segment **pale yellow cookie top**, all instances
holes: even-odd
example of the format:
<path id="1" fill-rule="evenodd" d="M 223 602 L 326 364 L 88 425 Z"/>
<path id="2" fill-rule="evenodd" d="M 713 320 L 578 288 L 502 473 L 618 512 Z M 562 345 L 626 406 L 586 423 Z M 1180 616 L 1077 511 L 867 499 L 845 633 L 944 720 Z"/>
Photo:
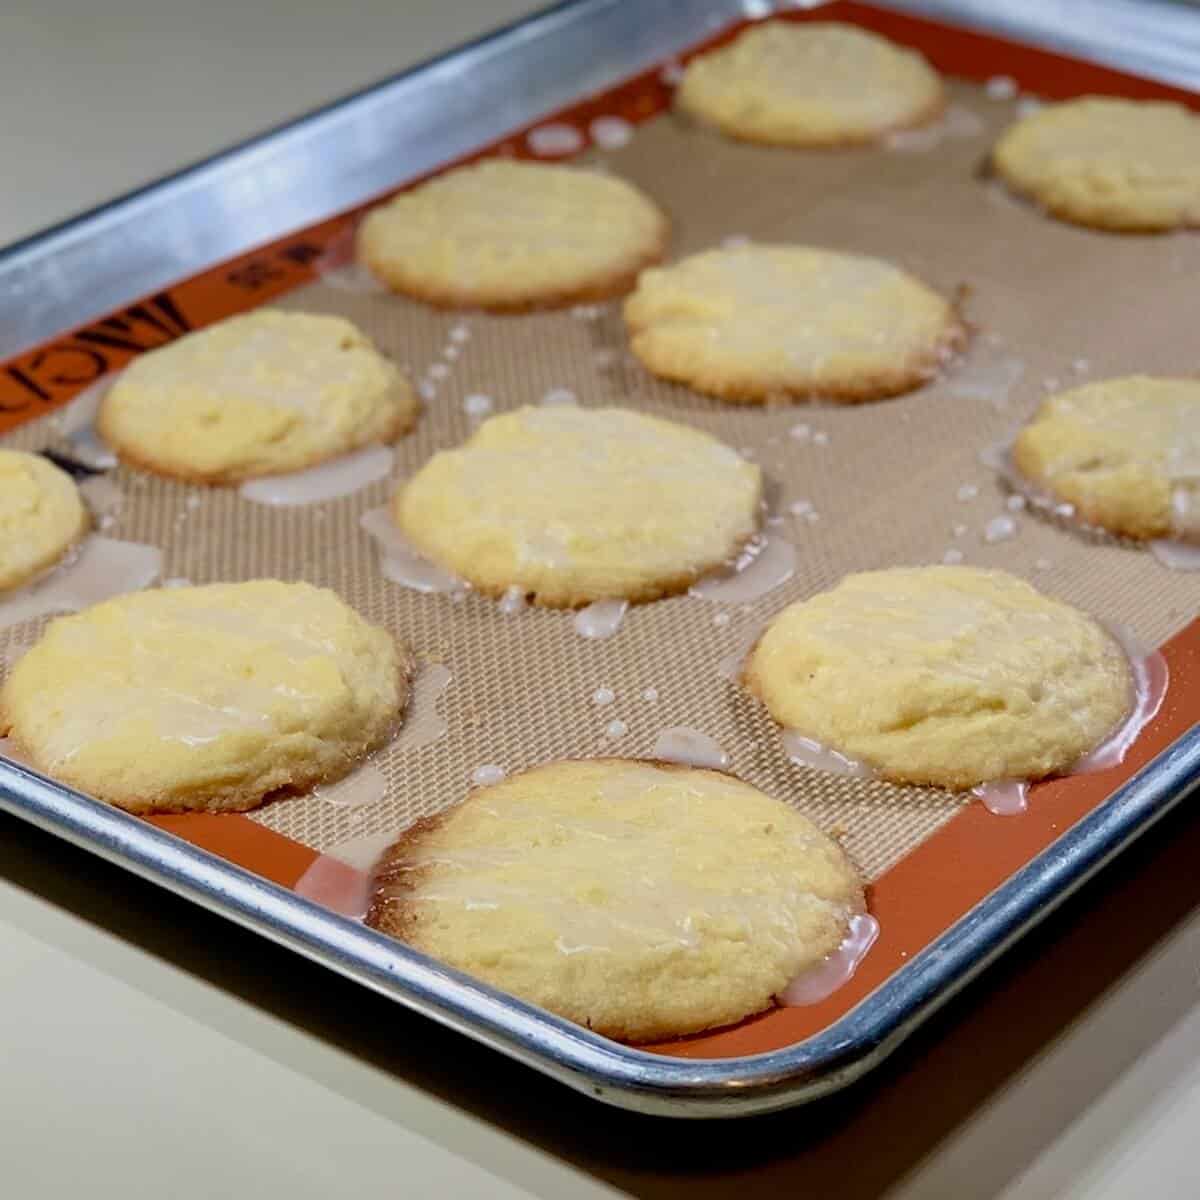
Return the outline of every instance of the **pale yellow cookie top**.
<path id="1" fill-rule="evenodd" d="M 649 1040 L 727 1024 L 768 1007 L 794 976 L 839 946 L 851 917 L 864 908 L 861 880 L 839 847 L 801 814 L 747 784 L 718 772 L 626 760 L 600 760 L 551 763 L 472 793 L 460 806 L 406 836 L 385 856 L 370 922 L 472 975 L 605 1034 L 628 1040 Z"/>
<path id="2" fill-rule="evenodd" d="M 412 426 L 419 406 L 407 381 L 360 330 L 342 317 L 264 309 L 230 318 L 138 358 L 122 372 L 103 401 L 97 422 L 101 434 L 125 460 L 159 473 L 202 482 L 223 483 L 298 470 L 377 441 L 390 441 Z"/>
<path id="3" fill-rule="evenodd" d="M 772 20 L 748 29 L 730 44 L 693 59 L 686 68 L 676 98 L 681 108 L 732 136 L 757 141 L 798 146 L 826 146 L 871 141 L 887 131 L 918 124 L 936 115 L 944 103 L 942 80 L 920 54 L 853 25 L 830 22 L 796 23 Z"/>
<path id="4" fill-rule="evenodd" d="M 1200 117 L 1178 103 L 1091 96 L 1045 107 L 1015 123 L 1001 138 L 993 151 L 993 164 L 1002 177 L 1058 217 L 1081 224 L 1117 230 L 1148 231 L 1200 225 Z"/>
<path id="5" fill-rule="evenodd" d="M 821 396 L 850 401 L 892 394 L 914 387 L 934 374 L 948 352 L 964 335 L 952 304 L 901 268 L 876 258 L 804 246 L 751 244 L 697 253 L 667 267 L 645 270 L 623 310 L 636 356 L 654 373 L 731 400 L 760 401 L 776 396 Z"/>
<path id="6" fill-rule="evenodd" d="M 51 623 L 39 641 L 18 661 L 0 689 L 0 724 L 40 769 L 88 793 L 134 811 L 239 810 L 253 807 L 268 793 L 282 787 L 298 788 L 344 772 L 388 733 L 406 701 L 408 654 L 385 629 L 368 624 L 332 592 L 306 584 L 262 581 L 130 593 Z"/>
<path id="7" fill-rule="evenodd" d="M 547 305 L 619 293 L 628 288 L 639 269 L 660 256 L 668 235 L 667 220 L 657 206 L 633 185 L 609 175 L 570 167 L 495 159 L 453 170 L 394 198 L 368 215 L 358 233 L 358 254 L 370 270 L 395 289 L 438 304 L 505 309 Z"/>
<path id="8" fill-rule="evenodd" d="M 527 407 L 489 419 L 459 448 L 438 453 L 395 495 L 394 518 L 404 534 L 426 555 L 491 595 L 515 586 L 544 606 L 574 606 L 605 598 L 649 599 L 685 588 L 699 575 L 733 557 L 758 526 L 762 487 L 761 470 L 707 433 L 623 408 Z"/>
<path id="9" fill-rule="evenodd" d="M 1200 543 L 1200 379 L 1135 376 L 1097 382 L 1047 398 L 1032 421 L 1019 433 L 1014 446 L 1014 460 L 1023 474 L 1060 500 L 1073 504 L 1080 519 L 1118 534 L 1139 538 L 1175 537 Z"/>
<path id="10" fill-rule="evenodd" d="M 988 780 L 1038 778 L 1066 769 L 1114 730 L 1130 711 L 1134 697 L 1131 667 L 1122 649 L 1094 619 L 1002 571 L 939 566 L 872 571 L 848 576 L 834 589 L 788 607 L 774 619 L 754 649 L 744 679 L 779 724 L 864 763 L 893 781 L 967 788 Z"/>
<path id="11" fill-rule="evenodd" d="M 74 481 L 63 471 L 41 455 L 0 448 L 0 592 L 21 586 L 55 563 L 88 530 L 89 517 Z"/>

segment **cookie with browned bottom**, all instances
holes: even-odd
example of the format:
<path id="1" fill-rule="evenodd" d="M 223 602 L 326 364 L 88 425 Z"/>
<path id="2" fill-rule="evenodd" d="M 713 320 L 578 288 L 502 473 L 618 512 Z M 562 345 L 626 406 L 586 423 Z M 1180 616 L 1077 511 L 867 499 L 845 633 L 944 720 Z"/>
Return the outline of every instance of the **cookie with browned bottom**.
<path id="1" fill-rule="evenodd" d="M 751 244 L 695 254 L 667 267 L 644 270 L 623 311 L 634 353 L 652 373 L 732 402 L 761 403 L 774 399 L 822 397 L 841 402 L 856 402 L 905 392 L 934 377 L 949 354 L 965 341 L 965 330 L 950 302 L 908 273 L 884 260 L 804 246 Z"/>
<path id="2" fill-rule="evenodd" d="M 387 736 L 405 706 L 410 668 L 408 652 L 388 632 L 365 621 L 332 592 L 306 584 L 264 580 L 126 594 L 51 623 L 39 641 L 16 663 L 0 688 L 0 726 L 37 768 L 70 785 L 130 811 L 243 811 L 280 789 L 298 790 L 340 775 Z"/>
<path id="3" fill-rule="evenodd" d="M 797 811 L 726 773 L 628 760 L 602 759 L 548 764 L 471 793 L 462 804 L 409 830 L 383 857 L 368 923 L 465 972 L 606 1035 L 634 1042 L 663 1038 L 726 1025 L 769 1007 L 792 978 L 837 948 L 847 933 L 851 917 L 864 910 L 862 882 L 840 847 Z"/>
<path id="4" fill-rule="evenodd" d="M 658 207 L 633 185 L 609 175 L 571 167 L 496 159 L 452 170 L 393 199 L 369 213 L 357 234 L 358 258 L 390 288 L 436 305 L 506 310 L 548 307 L 622 294 L 632 285 L 640 269 L 661 257 L 668 237 L 668 222 Z"/>

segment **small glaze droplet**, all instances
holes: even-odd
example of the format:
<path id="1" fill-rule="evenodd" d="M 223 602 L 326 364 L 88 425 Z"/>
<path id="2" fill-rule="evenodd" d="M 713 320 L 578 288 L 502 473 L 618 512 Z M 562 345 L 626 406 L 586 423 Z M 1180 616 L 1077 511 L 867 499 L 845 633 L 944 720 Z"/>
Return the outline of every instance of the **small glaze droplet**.
<path id="1" fill-rule="evenodd" d="M 603 116 L 592 120 L 589 125 L 589 133 L 594 143 L 602 149 L 618 149 L 628 144 L 633 136 L 633 126 L 627 121 L 619 117 Z"/>
<path id="2" fill-rule="evenodd" d="M 977 485 L 971 484 L 965 484 L 960 486 L 956 493 L 956 498 L 962 502 L 968 502 L 976 498 L 979 493 L 979 489 Z"/>
<path id="3" fill-rule="evenodd" d="M 648 687 L 641 692 L 641 697 L 644 701 L 651 702 L 657 702 L 659 694 L 657 688 L 653 687 Z"/>
<path id="4" fill-rule="evenodd" d="M 878 920 L 864 913 L 851 916 L 847 935 L 838 948 L 825 957 L 821 962 L 799 974 L 778 998 L 784 1006 L 807 1006 L 823 1001 L 852 979 L 862 961 L 877 939 L 879 932 Z"/>
<path id="5" fill-rule="evenodd" d="M 599 706 L 606 706 L 614 702 L 615 698 L 615 693 L 611 688 L 605 687 L 600 687 L 594 692 L 592 697 L 593 703 Z"/>
<path id="6" fill-rule="evenodd" d="M 800 441 L 806 441 L 811 438 L 812 432 L 811 426 L 805 423 L 799 423 L 792 426 L 789 431 L 789 436 L 795 440 Z"/>
<path id="7" fill-rule="evenodd" d="M 545 407 L 566 406 L 574 406 L 578 404 L 578 399 L 575 393 L 567 388 L 554 388 L 545 393 L 540 403 Z"/>
<path id="8" fill-rule="evenodd" d="M 570 125 L 559 123 L 553 123 L 536 128 L 527 134 L 526 141 L 531 151 L 538 156 L 549 157 L 557 157 L 575 153 L 583 148 L 584 140 L 580 132 Z"/>
<path id="9" fill-rule="evenodd" d="M 466 396 L 463 402 L 463 408 L 467 415 L 473 417 L 482 417 L 491 411 L 493 407 L 493 401 L 491 397 L 484 394 L 474 393 Z"/>
<path id="10" fill-rule="evenodd" d="M 1009 496 L 1005 502 L 1005 506 L 1010 512 L 1017 513 L 1025 510 L 1027 506 L 1027 501 L 1024 495 L 1018 493 Z"/>
<path id="11" fill-rule="evenodd" d="M 985 84 L 985 92 L 990 99 L 1005 101 L 1015 99 L 1018 93 L 1018 84 L 1014 78 L 1004 75 L 998 75 L 989 78 Z"/>
<path id="12" fill-rule="evenodd" d="M 573 623 L 576 634 L 588 639 L 605 639 L 613 636 L 618 632 L 628 608 L 628 602 L 623 600 L 610 599 L 597 601 L 581 609 L 575 614 Z"/>
<path id="13" fill-rule="evenodd" d="M 473 786 L 482 787 L 492 786 L 500 782 L 505 778 L 507 773 L 503 767 L 495 764 L 485 764 L 476 768 L 471 774 L 471 782 Z"/>
<path id="14" fill-rule="evenodd" d="M 957 548 L 951 547 L 944 552 L 941 561 L 947 565 L 956 565 L 964 562 L 964 553 Z"/>
<path id="15" fill-rule="evenodd" d="M 614 740 L 624 736 L 628 731 L 628 727 L 626 723 L 619 719 L 615 719 L 607 725 L 605 732 L 606 737 Z"/>
<path id="16" fill-rule="evenodd" d="M 511 585 L 504 593 L 499 602 L 498 606 L 501 612 L 506 615 L 514 615 L 524 610 L 528 606 L 524 590 L 519 585 Z"/>
<path id="17" fill-rule="evenodd" d="M 659 733 L 650 751 L 650 757 L 658 760 L 709 769 L 724 770 L 728 768 L 730 760 L 728 755 L 713 738 L 693 728 L 682 726 L 668 728 Z"/>
<path id="18" fill-rule="evenodd" d="M 991 519 L 984 528 L 983 541 L 990 544 L 1010 539 L 1016 535 L 1019 527 L 1015 518 L 1005 513 Z"/>

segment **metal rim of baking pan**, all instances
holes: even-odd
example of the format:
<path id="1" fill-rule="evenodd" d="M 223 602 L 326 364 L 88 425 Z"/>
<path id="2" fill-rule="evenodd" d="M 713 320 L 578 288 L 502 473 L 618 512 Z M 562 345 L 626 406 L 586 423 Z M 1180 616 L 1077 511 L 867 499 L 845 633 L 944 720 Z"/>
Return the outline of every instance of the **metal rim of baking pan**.
<path id="1" fill-rule="evenodd" d="M 622 1046 L 504 994 L 110 806 L 0 757 L 0 808 L 114 862 L 598 1099 L 649 1114 L 715 1118 L 772 1111 L 819 1097 L 846 1085 L 878 1063 L 923 1020 L 1200 782 L 1200 725 L 1189 731 L 833 1025 L 797 1045 L 752 1057 L 680 1060 Z M 653 0 L 633 6 L 617 0 L 571 0 L 0 252 L 0 358 L 257 245 L 329 217 L 537 119 L 541 115 L 669 57 L 721 25 L 771 8 L 754 0 Z M 1088 0 L 1064 7 L 1023 0 L 889 0 L 890 7 L 975 27 L 1185 86 L 1200 86 L 1200 22 L 1170 0 Z"/>

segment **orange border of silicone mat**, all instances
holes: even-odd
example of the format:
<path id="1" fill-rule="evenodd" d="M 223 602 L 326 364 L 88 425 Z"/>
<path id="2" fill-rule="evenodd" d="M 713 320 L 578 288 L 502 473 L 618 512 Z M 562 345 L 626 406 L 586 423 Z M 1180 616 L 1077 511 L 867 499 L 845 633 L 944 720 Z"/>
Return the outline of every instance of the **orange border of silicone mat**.
<path id="1" fill-rule="evenodd" d="M 1195 622 L 1164 646 L 1172 681 L 1163 709 L 1143 733 L 1122 766 L 1106 772 L 1043 783 L 1033 788 L 1027 813 L 1000 819 L 971 804 L 873 883 L 868 902 L 881 924 L 881 936 L 852 982 L 821 1005 L 777 1009 L 729 1029 L 647 1048 L 673 1056 L 721 1058 L 761 1053 L 794 1044 L 828 1027 L 1011 875 L 1047 847 L 1193 724 L 1187 712 L 1200 709 L 1200 621 Z M 302 285 L 315 277 L 314 259 L 369 205 L 356 209 L 231 260 L 22 355 L 0 368 L 0 433 L 61 406 L 100 375 L 119 368 L 138 353 Z M 941 72 L 978 80 L 1001 74 L 1013 77 L 1022 89 L 1059 100 L 1094 91 L 1142 99 L 1172 99 L 1200 109 L 1200 97 L 1172 87 L 985 35 L 841 0 L 816 10 L 779 15 L 788 20 L 848 20 L 919 49 Z M 193 815 L 149 818 L 156 826 L 289 888 L 318 856 L 314 851 L 238 815 Z M 619 115 L 636 124 L 667 109 L 671 93 L 656 67 L 606 92 L 543 119 L 569 123 L 584 135 L 592 116 Z M 501 154 L 529 158 L 522 130 L 468 157 Z M 693 48 L 690 55 L 733 37 L 740 24 Z"/>

